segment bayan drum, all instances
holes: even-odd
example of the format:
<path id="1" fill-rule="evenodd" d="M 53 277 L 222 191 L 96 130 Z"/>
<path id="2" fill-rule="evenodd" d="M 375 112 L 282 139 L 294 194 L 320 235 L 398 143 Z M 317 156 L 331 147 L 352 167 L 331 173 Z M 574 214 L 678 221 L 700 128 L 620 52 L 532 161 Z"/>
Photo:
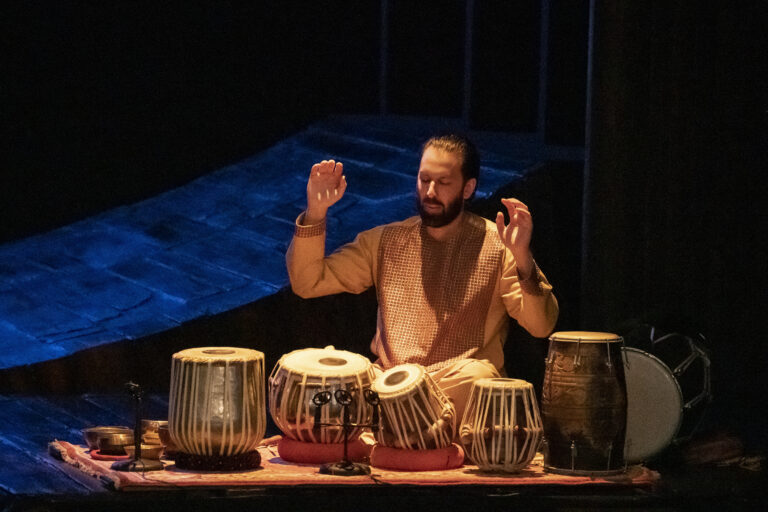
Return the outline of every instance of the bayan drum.
<path id="1" fill-rule="evenodd" d="M 176 466 L 183 469 L 232 470 L 256 467 L 260 464 L 260 457 L 256 448 L 264 436 L 266 425 L 264 386 L 264 353 L 255 350 L 230 347 L 203 347 L 184 350 L 173 355 L 172 361 L 169 406 L 169 431 L 171 439 L 177 448 Z"/>
<path id="2" fill-rule="evenodd" d="M 369 424 L 373 408 L 364 400 L 363 392 L 370 388 L 374 378 L 374 370 L 369 360 L 361 355 L 328 347 L 322 349 L 311 348 L 293 351 L 282 356 L 274 368 L 269 378 L 269 410 L 276 425 L 287 437 L 296 441 L 318 443 L 342 443 L 344 438 L 342 406 L 333 400 L 322 407 L 320 413 L 320 422 L 325 426 L 315 425 L 315 406 L 312 400 L 318 392 L 328 391 L 332 394 L 341 389 L 351 394 L 350 413 L 350 422 L 356 424 Z M 349 441 L 359 437 L 361 429 L 355 428 L 349 434 Z"/>
<path id="3" fill-rule="evenodd" d="M 621 347 L 624 339 L 614 334 L 594 332 L 572 331 L 551 334 L 542 393 L 542 415 L 545 441 L 544 446 L 544 468 L 551 472 L 575 475 L 606 475 L 625 472 L 624 452 L 627 405 L 626 385 Z"/>
<path id="4" fill-rule="evenodd" d="M 466 453 L 479 468 L 484 470 L 514 472 L 526 467 L 535 455 L 542 437 L 542 422 L 532 384 L 523 380 L 502 378 L 487 378 L 474 381 L 459 430 L 461 441 Z"/>
<path id="5" fill-rule="evenodd" d="M 411 450 L 420 450 L 444 448 L 451 446 L 456 422 L 454 405 L 439 388 L 423 366 L 416 364 L 402 364 L 389 369 L 378 376 L 370 388 L 378 394 L 380 400 L 381 422 L 376 437 L 378 443 L 386 447 Z"/>

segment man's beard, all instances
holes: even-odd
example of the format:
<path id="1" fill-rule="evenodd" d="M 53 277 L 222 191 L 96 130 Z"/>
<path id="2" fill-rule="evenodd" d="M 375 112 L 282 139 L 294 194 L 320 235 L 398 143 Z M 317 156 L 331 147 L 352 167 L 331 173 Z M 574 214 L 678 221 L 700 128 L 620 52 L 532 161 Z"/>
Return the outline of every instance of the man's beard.
<path id="1" fill-rule="evenodd" d="M 452 222 L 462 212 L 464 202 L 463 195 L 459 195 L 439 212 L 433 213 L 425 210 L 424 203 L 443 206 L 441 203 L 427 199 L 423 200 L 417 196 L 417 207 L 422 220 L 422 225 L 430 227 L 442 227 Z"/>

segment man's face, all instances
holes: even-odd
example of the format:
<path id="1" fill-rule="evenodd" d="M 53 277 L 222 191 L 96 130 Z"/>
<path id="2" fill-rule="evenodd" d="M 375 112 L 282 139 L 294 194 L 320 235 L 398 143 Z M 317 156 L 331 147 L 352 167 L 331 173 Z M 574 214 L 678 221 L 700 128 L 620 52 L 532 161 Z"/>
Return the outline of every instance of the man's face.
<path id="1" fill-rule="evenodd" d="M 463 209 L 464 200 L 470 197 L 476 181 L 472 179 L 465 183 L 461 172 L 462 158 L 460 154 L 446 151 L 433 147 L 427 147 L 422 156 L 417 180 L 418 208 L 424 225 L 432 227 L 442 227 L 453 221 Z"/>

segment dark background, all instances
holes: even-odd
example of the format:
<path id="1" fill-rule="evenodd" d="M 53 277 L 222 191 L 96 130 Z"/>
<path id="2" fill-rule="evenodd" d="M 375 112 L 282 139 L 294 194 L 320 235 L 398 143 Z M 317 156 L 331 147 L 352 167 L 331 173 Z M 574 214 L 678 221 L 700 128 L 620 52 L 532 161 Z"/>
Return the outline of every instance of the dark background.
<path id="1" fill-rule="evenodd" d="M 759 443 L 764 442 L 763 391 L 768 361 L 764 332 L 766 271 L 764 198 L 766 194 L 766 16 L 764 2 L 593 2 L 550 1 L 546 90 L 540 91 L 540 8 L 534 1 L 475 0 L 469 128 L 539 134 L 548 144 L 585 145 L 586 162 L 567 165 L 544 162 L 548 169 L 579 173 L 576 187 L 554 185 L 552 195 L 535 199 L 561 213 L 552 217 L 555 226 L 577 225 L 580 260 L 567 265 L 581 271 L 571 276 L 554 267 L 564 289 L 580 289 L 579 296 L 562 303 L 571 325 L 593 330 L 617 330 L 633 322 L 660 324 L 692 334 L 704 332 L 712 350 L 716 410 L 711 421 L 736 426 Z M 329 114 L 352 113 L 401 115 L 459 117 L 463 115 L 465 1 L 387 1 L 386 79 L 381 82 L 381 1 L 161 3 L 71 2 L 47 1 L 3 3 L 0 21 L 3 60 L 0 81 L 0 171 L 2 175 L 0 243 L 50 230 L 112 207 L 149 197 L 251 154 Z M 539 94 L 547 99 L 546 126 L 537 125 Z M 591 75 L 587 72 L 590 12 L 594 20 Z M 578 212 L 557 209 L 563 203 L 579 205 Z M 573 239 L 572 231 L 549 235 Z"/>

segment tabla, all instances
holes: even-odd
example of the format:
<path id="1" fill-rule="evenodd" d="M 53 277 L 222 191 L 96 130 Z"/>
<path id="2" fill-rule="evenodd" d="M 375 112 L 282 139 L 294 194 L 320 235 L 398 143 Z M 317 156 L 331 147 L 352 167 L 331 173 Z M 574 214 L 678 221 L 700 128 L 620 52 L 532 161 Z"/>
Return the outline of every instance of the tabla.
<path id="1" fill-rule="evenodd" d="M 643 344 L 649 351 L 634 347 L 624 347 L 624 352 L 628 399 L 626 448 L 625 455 L 629 462 L 642 462 L 654 457 L 671 444 L 682 442 L 690 438 L 696 431 L 712 398 L 710 383 L 710 359 L 704 347 L 689 337 L 676 333 L 665 334 L 655 337 L 655 329 L 651 329 L 649 341 Z"/>
<path id="2" fill-rule="evenodd" d="M 526 467 L 534 457 L 541 441 L 543 428 L 538 406 L 532 384 L 523 380 L 503 378 L 487 378 L 475 381 L 472 386 L 466 408 L 459 429 L 461 441 L 466 453 L 478 467 L 484 470 L 514 472 Z"/>
<path id="3" fill-rule="evenodd" d="M 610 475 L 624 472 L 626 465 L 624 456 L 627 404 L 626 384 L 621 347 L 624 339 L 612 333 L 572 331 L 551 334 L 542 393 L 542 415 L 545 442 L 543 447 L 545 470 L 557 473 L 577 475 Z"/>
<path id="4" fill-rule="evenodd" d="M 260 461 L 256 447 L 264 436 L 266 425 L 266 415 L 264 385 L 264 353 L 255 350 L 231 347 L 203 347 L 184 350 L 174 354 L 172 360 L 169 402 L 169 434 L 178 451 L 176 461 L 177 467 L 192 469 L 242 469 L 258 466 Z"/>
<path id="5" fill-rule="evenodd" d="M 364 400 L 363 392 L 370 388 L 374 378 L 374 371 L 371 362 L 364 356 L 329 346 L 322 349 L 314 348 L 296 350 L 282 356 L 275 366 L 269 378 L 269 411 L 276 425 L 287 437 L 298 441 L 317 443 L 342 443 L 344 438 L 342 406 L 333 400 L 321 408 L 320 423 L 332 424 L 328 426 L 315 425 L 315 407 L 312 399 L 319 391 L 330 391 L 332 395 L 340 388 L 350 393 L 352 401 L 349 407 L 351 424 L 369 424 L 372 413 L 371 406 Z M 360 435 L 361 429 L 355 428 L 348 433 L 350 441 Z"/>
<path id="6" fill-rule="evenodd" d="M 371 389 L 377 393 L 380 401 L 381 421 L 379 430 L 375 434 L 377 442 L 383 446 L 407 450 L 444 448 L 451 445 L 456 424 L 455 411 L 453 404 L 439 388 L 423 366 L 416 364 L 402 364 L 389 369 L 376 378 Z"/>

